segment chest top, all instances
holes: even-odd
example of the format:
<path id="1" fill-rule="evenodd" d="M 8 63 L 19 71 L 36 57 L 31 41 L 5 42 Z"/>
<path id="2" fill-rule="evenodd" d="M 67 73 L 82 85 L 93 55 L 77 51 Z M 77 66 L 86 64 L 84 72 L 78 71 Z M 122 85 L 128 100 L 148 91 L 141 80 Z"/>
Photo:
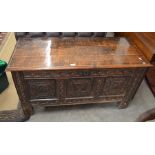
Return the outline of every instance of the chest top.
<path id="1" fill-rule="evenodd" d="M 118 68 L 141 67 L 149 67 L 150 65 L 146 58 L 143 55 L 134 45 L 124 38 L 54 38 L 44 39 L 39 38 L 35 39 L 19 39 L 9 64 L 8 70 L 12 71 L 29 70 L 56 70 L 61 69 L 59 70 L 72 69 L 83 69 L 104 68 Z"/>

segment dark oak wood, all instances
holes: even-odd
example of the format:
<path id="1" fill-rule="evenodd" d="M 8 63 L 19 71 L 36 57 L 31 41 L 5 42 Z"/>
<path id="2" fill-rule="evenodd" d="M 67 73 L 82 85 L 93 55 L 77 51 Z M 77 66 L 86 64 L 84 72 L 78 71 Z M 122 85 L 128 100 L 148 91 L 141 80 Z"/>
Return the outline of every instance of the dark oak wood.
<path id="1" fill-rule="evenodd" d="M 8 67 L 12 74 L 21 103 L 24 112 L 27 118 L 30 117 L 33 112 L 34 107 L 39 106 L 43 107 L 81 104 L 100 103 L 117 103 L 119 108 L 124 108 L 128 106 L 129 102 L 134 96 L 146 72 L 147 68 L 151 66 L 143 54 L 134 45 L 124 38 L 107 38 L 97 39 L 83 38 L 65 39 L 56 38 L 54 39 L 20 39 L 18 42 Z"/>
<path id="2" fill-rule="evenodd" d="M 55 38 L 51 39 L 20 39 L 17 44 L 16 48 L 10 63 L 8 70 L 14 71 L 29 70 L 50 70 L 81 69 L 104 68 L 117 68 L 140 67 L 146 67 L 150 66 L 147 60 L 139 50 L 131 44 L 124 38 L 107 38 L 103 39 L 103 38 L 92 39 L 84 38 L 79 39 L 71 38 L 73 39 L 63 38 Z"/>
<path id="3" fill-rule="evenodd" d="M 152 63 L 153 67 L 149 68 L 149 69 L 146 75 L 146 79 L 149 86 L 151 90 L 155 97 L 155 32 L 119 32 L 121 33 L 116 33 L 116 36 L 124 36 L 128 38 L 133 42 L 134 42 L 137 47 L 142 51 L 148 60 Z"/>
<path id="4" fill-rule="evenodd" d="M 146 79 L 149 86 L 154 96 L 155 96 L 155 32 L 119 32 L 121 33 L 116 33 L 116 36 L 123 36 L 128 38 L 135 43 L 135 44 L 144 54 L 147 58 L 153 65 L 153 67 L 149 68 L 149 69 L 146 75 Z M 139 116 L 138 121 L 146 121 L 150 120 L 155 119 L 155 109 L 151 109 L 144 113 Z"/>

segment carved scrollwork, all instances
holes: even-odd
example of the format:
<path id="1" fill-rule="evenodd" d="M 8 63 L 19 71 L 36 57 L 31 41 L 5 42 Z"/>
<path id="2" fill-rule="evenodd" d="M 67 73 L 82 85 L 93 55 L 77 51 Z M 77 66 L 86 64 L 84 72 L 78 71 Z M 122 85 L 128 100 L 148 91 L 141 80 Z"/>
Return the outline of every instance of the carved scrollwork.
<path id="1" fill-rule="evenodd" d="M 63 71 L 65 70 L 49 71 L 32 71 L 34 72 L 29 71 L 25 71 L 24 74 L 24 78 L 27 79 L 37 79 L 48 78 L 46 79 L 52 78 L 50 79 L 55 78 L 61 78 L 78 77 L 83 77 L 92 76 L 90 77 L 96 76 L 100 76 L 105 77 L 105 76 L 122 75 L 130 75 L 134 73 L 135 69 L 100 69 L 92 70 L 88 70 L 84 69 L 86 70 L 71 70 Z"/>

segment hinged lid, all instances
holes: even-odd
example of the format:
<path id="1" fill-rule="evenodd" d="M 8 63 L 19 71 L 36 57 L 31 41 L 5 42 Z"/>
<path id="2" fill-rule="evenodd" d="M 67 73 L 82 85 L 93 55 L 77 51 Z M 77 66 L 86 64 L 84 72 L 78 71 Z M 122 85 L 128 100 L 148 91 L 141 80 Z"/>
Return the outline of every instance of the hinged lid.
<path id="1" fill-rule="evenodd" d="M 40 39 L 20 39 L 17 43 L 16 47 L 11 60 L 9 64 L 8 70 L 14 71 L 19 70 L 56 70 L 61 69 L 59 70 L 70 69 L 83 69 L 104 68 L 119 68 L 142 67 L 147 67 L 151 66 L 150 64 L 140 51 L 131 43 L 127 39 L 123 38 L 65 38 L 56 38 L 44 39 L 38 38 Z"/>

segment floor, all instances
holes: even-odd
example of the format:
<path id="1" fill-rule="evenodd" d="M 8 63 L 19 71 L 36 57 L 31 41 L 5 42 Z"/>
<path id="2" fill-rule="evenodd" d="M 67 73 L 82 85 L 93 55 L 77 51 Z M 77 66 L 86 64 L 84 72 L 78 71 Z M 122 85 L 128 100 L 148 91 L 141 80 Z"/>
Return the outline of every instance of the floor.
<path id="1" fill-rule="evenodd" d="M 9 85 L 7 89 L 3 92 L 0 95 L 0 113 L 1 111 L 12 110 L 16 110 L 18 105 L 19 99 L 15 88 L 14 83 L 12 79 L 11 73 L 10 72 L 6 72 L 7 74 L 8 79 L 9 83 Z M 16 42 L 14 35 L 14 33 L 8 33 L 7 37 L 5 38 L 7 38 L 5 44 L 0 49 L 0 59 L 6 61 L 8 63 L 9 61 L 15 46 Z"/>
<path id="2" fill-rule="evenodd" d="M 141 85 L 134 98 L 127 109 L 118 109 L 115 105 L 102 104 L 96 105 L 92 105 L 72 106 L 73 107 L 67 106 L 68 107 L 51 108 L 43 111 L 43 110 L 38 109 L 36 113 L 35 114 L 31 116 L 30 120 L 27 121 L 32 122 L 131 122 L 136 121 L 137 117 L 142 113 L 151 108 L 155 108 L 155 99 L 147 85 L 145 81 L 146 80 L 144 80 Z"/>
<path id="3" fill-rule="evenodd" d="M 0 111 L 9 110 L 16 110 L 18 105 L 19 99 L 15 88 L 14 83 L 12 79 L 11 73 L 9 72 L 7 72 L 8 82 L 9 80 L 9 85 L 7 89 L 0 94 Z"/>

